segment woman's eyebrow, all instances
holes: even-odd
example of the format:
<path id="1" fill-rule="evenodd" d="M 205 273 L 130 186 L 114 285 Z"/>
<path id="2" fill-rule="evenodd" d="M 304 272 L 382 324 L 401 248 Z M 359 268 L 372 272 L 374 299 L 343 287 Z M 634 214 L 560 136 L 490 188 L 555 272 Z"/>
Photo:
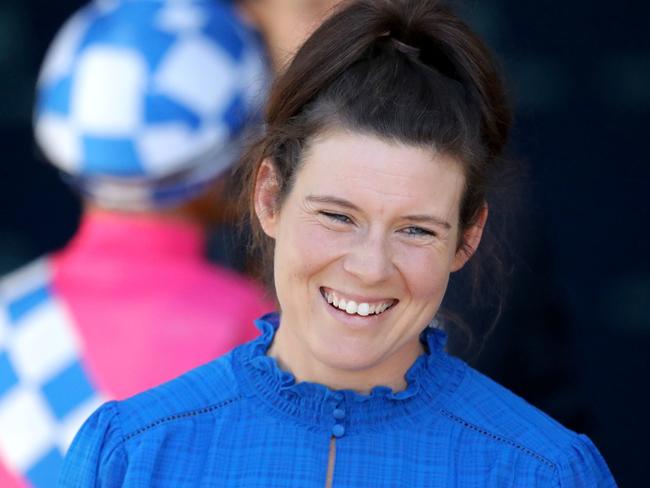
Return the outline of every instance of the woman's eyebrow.
<path id="1" fill-rule="evenodd" d="M 330 204 L 356 211 L 360 211 L 359 207 L 347 200 L 338 197 L 327 195 L 310 195 L 306 197 L 306 201 L 313 203 Z M 440 226 L 448 230 L 452 228 L 451 224 L 443 218 L 432 215 L 419 214 L 417 215 L 412 215 L 404 216 L 403 219 L 416 223 L 426 223 L 431 225 Z"/>
<path id="2" fill-rule="evenodd" d="M 360 211 L 359 207 L 347 200 L 337 197 L 326 195 L 310 195 L 306 197 L 306 201 L 311 203 L 332 204 L 341 207 L 356 211 Z"/>
<path id="3" fill-rule="evenodd" d="M 451 224 L 445 220 L 439 217 L 431 215 L 411 215 L 409 216 L 405 216 L 404 219 L 415 223 L 427 223 L 429 224 L 443 227 L 448 230 L 452 228 Z"/>

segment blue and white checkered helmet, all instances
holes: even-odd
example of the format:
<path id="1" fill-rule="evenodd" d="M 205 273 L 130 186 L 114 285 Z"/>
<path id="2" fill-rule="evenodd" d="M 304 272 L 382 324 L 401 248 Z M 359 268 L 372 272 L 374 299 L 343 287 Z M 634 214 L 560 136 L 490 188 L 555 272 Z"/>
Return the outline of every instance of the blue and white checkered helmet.
<path id="1" fill-rule="evenodd" d="M 150 209 L 178 204 L 195 196 L 237 160 L 245 126 L 257 114 L 266 93 L 268 74 L 263 48 L 256 33 L 239 18 L 231 6 L 211 0 L 96 0 L 73 15 L 58 34 L 48 52 L 39 77 L 34 120 L 36 139 L 43 152 L 87 198 L 107 207 L 130 210 Z"/>

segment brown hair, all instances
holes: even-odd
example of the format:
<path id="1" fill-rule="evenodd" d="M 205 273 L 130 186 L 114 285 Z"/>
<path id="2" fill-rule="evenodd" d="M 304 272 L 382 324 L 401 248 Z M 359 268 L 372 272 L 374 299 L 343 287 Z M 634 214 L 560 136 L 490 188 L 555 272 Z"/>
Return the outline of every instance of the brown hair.
<path id="1" fill-rule="evenodd" d="M 302 155 L 315 135 L 334 126 L 408 144 L 432 148 L 456 157 L 464 168 L 466 183 L 460 211 L 460 232 L 471 226 L 486 201 L 486 193 L 501 168 L 501 156 L 511 122 L 511 114 L 498 70 L 483 42 L 441 0 L 357 0 L 347 2 L 315 31 L 298 52 L 291 64 L 274 85 L 267 108 L 265 135 L 250 153 L 238 171 L 243 181 L 242 197 L 252 226 L 254 246 L 260 250 L 268 265 L 274 243 L 261 230 L 254 208 L 255 181 L 261 162 L 267 158 L 275 167 L 279 186 L 278 208 L 291 189 L 302 160 Z"/>

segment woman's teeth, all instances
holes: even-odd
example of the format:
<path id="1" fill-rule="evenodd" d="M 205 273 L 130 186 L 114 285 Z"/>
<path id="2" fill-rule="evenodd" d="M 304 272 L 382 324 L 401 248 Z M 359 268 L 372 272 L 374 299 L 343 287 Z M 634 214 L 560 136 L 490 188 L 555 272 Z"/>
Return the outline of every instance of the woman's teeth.
<path id="1" fill-rule="evenodd" d="M 381 314 L 393 304 L 393 300 L 385 302 L 369 303 L 358 303 L 352 300 L 347 300 L 337 297 L 333 292 L 325 292 L 325 298 L 327 299 L 328 303 L 341 310 L 351 315 L 367 316 L 373 314 Z"/>

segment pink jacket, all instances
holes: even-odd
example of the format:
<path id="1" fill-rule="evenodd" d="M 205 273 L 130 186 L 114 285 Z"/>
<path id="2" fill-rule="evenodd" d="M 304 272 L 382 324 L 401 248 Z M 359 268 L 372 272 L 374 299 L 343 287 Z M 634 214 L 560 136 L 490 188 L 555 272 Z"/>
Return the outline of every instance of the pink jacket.
<path id="1" fill-rule="evenodd" d="M 225 353 L 235 346 L 254 337 L 258 333 L 252 321 L 274 307 L 257 285 L 235 273 L 208 263 L 203 256 L 204 235 L 199 228 L 179 220 L 139 217 L 106 212 L 92 212 L 85 217 L 77 234 L 65 249 L 47 260 L 51 271 L 51 290 L 65 307 L 81 344 L 81 361 L 94 386 L 104 398 L 123 398 L 154 386 Z M 21 486 L 17 481 L 9 482 L 9 475 L 0 464 L 0 487 Z"/>

